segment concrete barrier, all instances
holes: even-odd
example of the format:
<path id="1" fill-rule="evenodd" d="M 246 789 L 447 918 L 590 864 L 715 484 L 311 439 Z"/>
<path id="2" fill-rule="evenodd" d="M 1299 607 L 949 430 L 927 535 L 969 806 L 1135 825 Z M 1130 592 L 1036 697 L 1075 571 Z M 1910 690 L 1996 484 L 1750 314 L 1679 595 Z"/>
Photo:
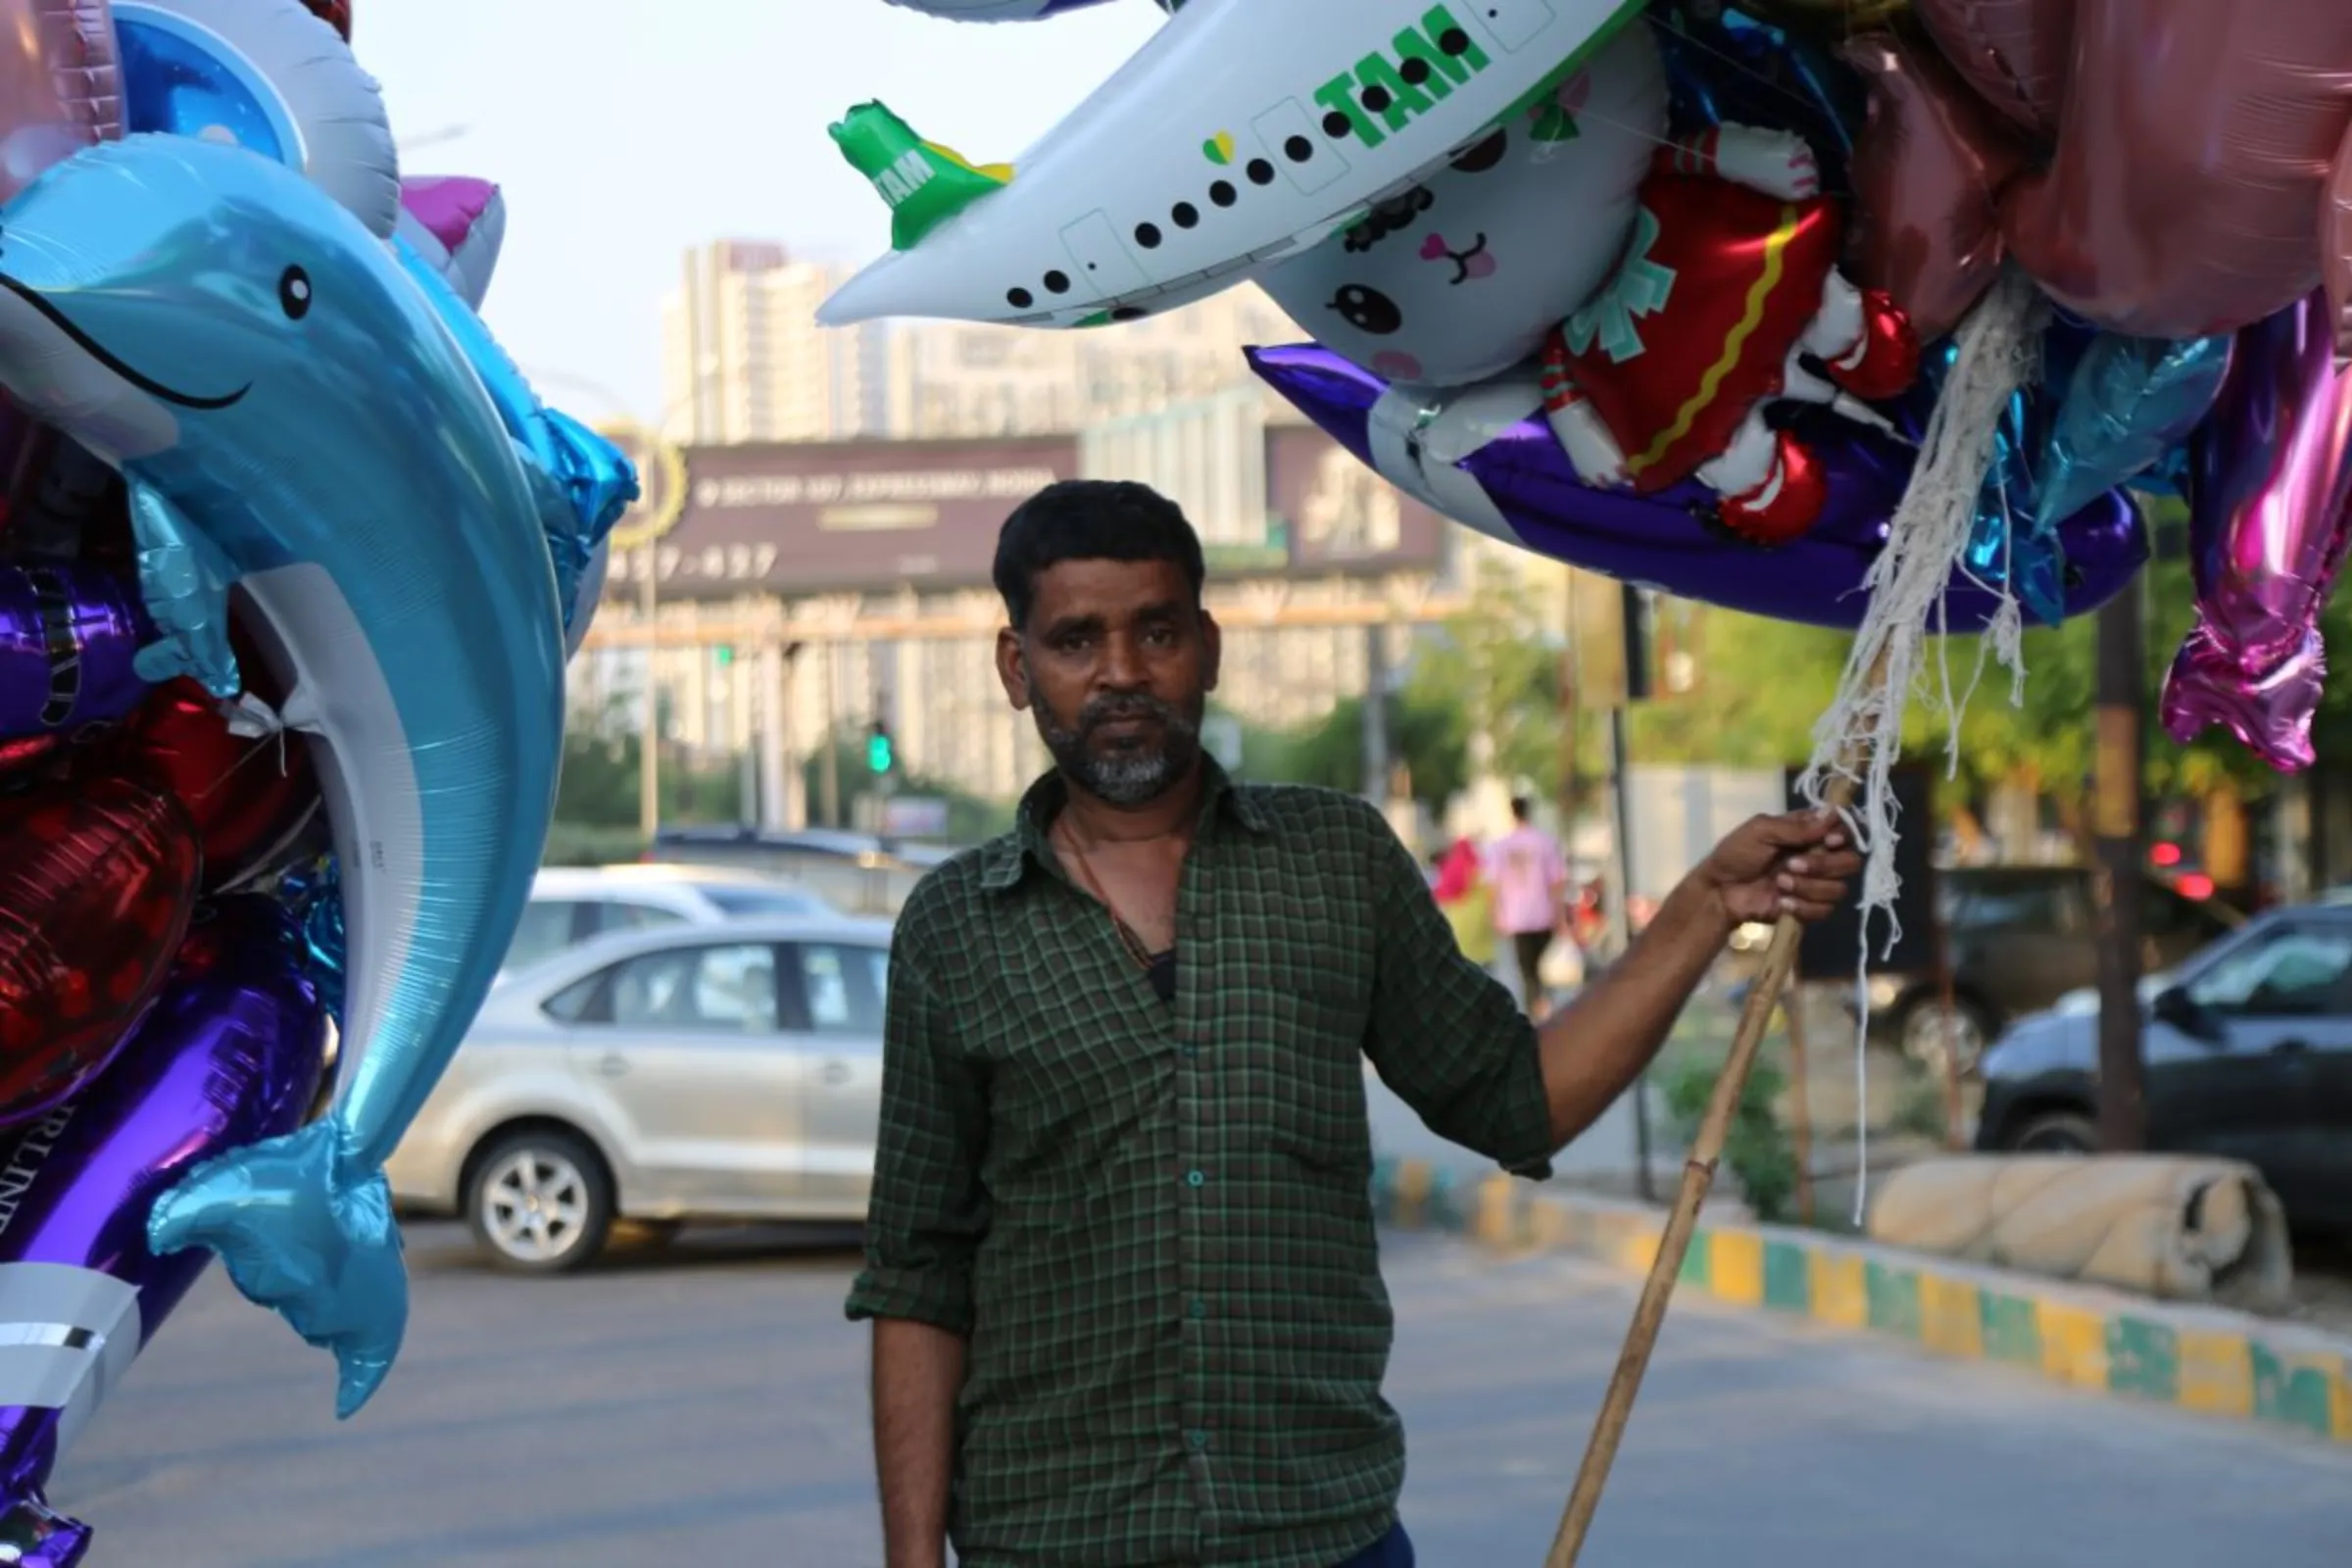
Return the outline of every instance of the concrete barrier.
<path id="1" fill-rule="evenodd" d="M 2352 1445 L 2352 1339 L 2216 1307 L 2160 1303 L 2116 1292 L 1942 1260 L 1887 1247 L 1790 1228 L 1701 1220 L 1682 1271 L 1680 1288 L 1740 1306 L 1803 1317 L 1833 1329 L 1886 1336 L 1950 1357 L 1997 1362 L 2078 1389 L 2280 1428 Z M 1559 1192 L 1501 1175 L 1469 1182 L 1424 1160 L 1378 1161 L 1372 1178 L 1376 1213 L 1391 1227 L 1454 1231 L 1505 1252 L 1564 1250 L 1641 1274 L 1656 1260 L 1664 1215 L 1647 1205 Z"/>

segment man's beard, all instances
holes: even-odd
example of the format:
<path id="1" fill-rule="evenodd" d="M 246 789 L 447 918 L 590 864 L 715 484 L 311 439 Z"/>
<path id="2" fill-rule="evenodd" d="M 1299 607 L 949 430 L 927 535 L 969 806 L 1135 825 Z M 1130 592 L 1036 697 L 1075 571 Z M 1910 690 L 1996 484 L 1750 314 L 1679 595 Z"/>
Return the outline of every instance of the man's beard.
<path id="1" fill-rule="evenodd" d="M 1074 726 L 1065 729 L 1042 701 L 1033 708 L 1038 730 L 1066 781 L 1109 805 L 1132 808 L 1145 805 L 1164 794 L 1191 771 L 1200 754 L 1200 718 L 1148 695 L 1096 698 L 1081 709 Z M 1155 739 L 1140 736 L 1105 753 L 1092 745 L 1097 731 L 1105 723 L 1143 718 L 1158 721 L 1162 731 Z"/>

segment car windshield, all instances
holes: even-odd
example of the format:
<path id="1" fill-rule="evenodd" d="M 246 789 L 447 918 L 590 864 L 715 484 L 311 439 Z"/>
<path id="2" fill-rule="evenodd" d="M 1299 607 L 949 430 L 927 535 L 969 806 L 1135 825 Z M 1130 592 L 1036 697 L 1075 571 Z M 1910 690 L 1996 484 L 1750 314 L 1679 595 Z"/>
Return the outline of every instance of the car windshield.
<path id="1" fill-rule="evenodd" d="M 812 894 L 795 890 L 722 886 L 704 884 L 698 889 L 722 912 L 732 916 L 781 915 L 785 916 L 813 915 L 828 912 L 828 906 Z"/>

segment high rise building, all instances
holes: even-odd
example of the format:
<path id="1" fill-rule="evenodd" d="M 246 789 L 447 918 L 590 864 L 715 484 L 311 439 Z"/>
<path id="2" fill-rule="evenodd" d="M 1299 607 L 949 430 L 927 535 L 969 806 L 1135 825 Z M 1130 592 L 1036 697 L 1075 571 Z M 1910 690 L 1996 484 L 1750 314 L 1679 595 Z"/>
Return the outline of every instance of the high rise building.
<path id="1" fill-rule="evenodd" d="M 858 439 L 975 439 L 1075 431 L 1249 387 L 1275 422 L 1298 422 L 1286 404 L 1259 389 L 1239 352 L 1241 345 L 1296 341 L 1305 335 L 1253 284 L 1234 288 L 1179 312 L 1102 329 L 1050 331 L 951 321 L 908 320 L 825 329 L 814 322 L 816 309 L 852 270 L 791 255 L 780 242 L 739 239 L 714 241 L 685 253 L 680 283 L 662 302 L 663 434 L 674 443 L 704 445 Z"/>
<path id="2" fill-rule="evenodd" d="M 1256 286 L 1245 284 L 1171 314 L 1094 330 L 1050 330 L 930 320 L 896 324 L 888 352 L 893 381 L 893 435 L 924 439 L 992 438 L 1088 429 L 1257 384 L 1239 351 L 1242 345 L 1292 342 L 1305 336 Z M 1270 415 L 1279 422 L 1295 422 L 1286 406 L 1266 392 Z"/>
<path id="3" fill-rule="evenodd" d="M 663 434 L 673 442 L 699 444 L 854 439 L 890 433 L 890 342 L 878 325 L 829 331 L 814 324 L 815 309 L 846 275 L 840 267 L 793 258 L 778 242 L 723 239 L 686 252 L 679 285 L 662 300 Z"/>

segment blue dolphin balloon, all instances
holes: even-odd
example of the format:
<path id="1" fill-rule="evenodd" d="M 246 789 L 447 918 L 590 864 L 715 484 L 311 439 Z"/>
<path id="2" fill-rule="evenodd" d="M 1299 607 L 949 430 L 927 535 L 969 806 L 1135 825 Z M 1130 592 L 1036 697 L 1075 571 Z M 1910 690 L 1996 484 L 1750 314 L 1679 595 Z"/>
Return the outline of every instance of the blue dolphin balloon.
<path id="1" fill-rule="evenodd" d="M 53 168 L 0 211 L 0 387 L 122 471 L 128 485 L 143 591 L 162 636 L 140 655 L 151 677 L 190 673 L 225 699 L 240 688 L 225 631 L 233 588 L 287 696 L 273 721 L 311 735 L 341 869 L 348 946 L 344 1073 L 332 1112 L 308 1128 L 209 1163 L 157 1204 L 149 1230 L 158 1250 L 213 1247 L 240 1289 L 338 1357 L 340 1414 L 364 1404 L 392 1364 L 406 1324 L 406 1281 L 381 1168 L 471 1021 L 517 923 L 552 813 L 563 715 L 563 610 L 533 490 L 499 413 L 460 348 L 389 248 L 301 174 L 240 148 L 143 134 L 84 152 Z"/>

